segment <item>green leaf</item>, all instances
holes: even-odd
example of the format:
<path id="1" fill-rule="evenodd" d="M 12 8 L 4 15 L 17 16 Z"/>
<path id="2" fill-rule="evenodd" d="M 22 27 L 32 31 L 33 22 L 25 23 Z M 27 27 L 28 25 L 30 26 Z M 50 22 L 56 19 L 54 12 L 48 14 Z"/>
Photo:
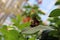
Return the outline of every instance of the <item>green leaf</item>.
<path id="1" fill-rule="evenodd" d="M 38 9 L 38 13 L 41 14 L 45 15 L 45 13 L 43 11 L 39 10 Z"/>
<path id="2" fill-rule="evenodd" d="M 54 37 L 58 37 L 58 32 L 56 30 L 52 30 L 49 34 L 49 35 Z"/>
<path id="3" fill-rule="evenodd" d="M 29 40 L 35 40 L 37 38 L 33 37 L 31 38 L 27 39 Z"/>
<path id="4" fill-rule="evenodd" d="M 22 35 L 25 35 L 20 33 L 19 34 L 19 40 L 26 40 L 26 37 Z"/>
<path id="5" fill-rule="evenodd" d="M 56 5 L 60 5 L 60 2 L 56 2 L 55 6 Z"/>
<path id="6" fill-rule="evenodd" d="M 0 27 L 0 31 L 3 35 L 4 40 L 18 40 L 18 31 L 14 30 L 8 30 L 6 25 L 3 25 L 1 29 Z"/>
<path id="7" fill-rule="evenodd" d="M 1 34 L 0 36 L 0 40 L 1 40 Z"/>
<path id="8" fill-rule="evenodd" d="M 3 34 L 7 34 L 8 30 L 7 32 L 7 26 L 5 25 L 3 25 L 1 29 L 0 27 L 0 32 Z"/>
<path id="9" fill-rule="evenodd" d="M 58 25 L 60 25 L 60 20 L 59 20 L 55 23 Z"/>
<path id="10" fill-rule="evenodd" d="M 51 30 L 52 28 L 51 27 L 39 25 L 40 26 L 32 27 L 34 28 L 28 27 L 23 30 L 22 31 L 23 34 L 35 34 L 35 33 L 40 31 L 41 30 Z"/>
<path id="11" fill-rule="evenodd" d="M 60 5 L 60 0 L 59 0 L 54 4 L 56 5 Z"/>
<path id="12" fill-rule="evenodd" d="M 38 5 L 34 5 L 32 8 L 32 9 L 36 9 L 37 10 L 39 8 Z"/>
<path id="13" fill-rule="evenodd" d="M 32 7 L 28 4 L 29 5 L 22 7 L 25 8 L 30 8 Z"/>
<path id="14" fill-rule="evenodd" d="M 25 38 L 21 36 L 19 39 L 20 40 L 27 40 Z"/>
<path id="15" fill-rule="evenodd" d="M 60 9 L 56 9 L 54 10 L 50 13 L 49 17 L 55 17 L 60 16 Z"/>
<path id="16" fill-rule="evenodd" d="M 19 26 L 22 20 L 21 16 L 19 15 L 17 15 L 15 19 L 11 19 L 12 23 L 13 22 L 15 26 Z"/>
<path id="17" fill-rule="evenodd" d="M 7 34 L 5 35 L 5 39 L 8 40 L 18 40 L 18 35 L 19 33 L 15 30 L 9 30 Z"/>
<path id="18" fill-rule="evenodd" d="M 17 27 L 21 30 L 25 29 L 23 28 L 29 27 L 31 23 L 30 22 L 26 22 L 26 23 L 21 24 Z"/>
<path id="19" fill-rule="evenodd" d="M 16 18 L 18 20 L 15 20 L 19 23 L 20 23 L 22 19 L 20 15 L 17 15 Z"/>

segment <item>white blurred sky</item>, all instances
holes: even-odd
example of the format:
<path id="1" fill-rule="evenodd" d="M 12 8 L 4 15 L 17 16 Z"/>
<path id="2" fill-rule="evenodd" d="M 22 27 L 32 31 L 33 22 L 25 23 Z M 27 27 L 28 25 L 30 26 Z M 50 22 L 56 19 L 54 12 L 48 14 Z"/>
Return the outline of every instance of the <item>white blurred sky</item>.
<path id="1" fill-rule="evenodd" d="M 42 0 L 42 4 L 39 5 L 40 9 L 46 13 L 47 14 L 43 16 L 42 14 L 41 16 L 43 21 L 46 21 L 48 17 L 48 16 L 52 10 L 56 8 L 56 6 L 54 5 L 56 1 L 57 0 Z M 32 4 L 30 5 L 37 4 L 37 1 L 35 0 L 30 0 L 28 1 Z M 10 24 L 11 22 L 9 17 L 8 17 L 4 24 Z"/>

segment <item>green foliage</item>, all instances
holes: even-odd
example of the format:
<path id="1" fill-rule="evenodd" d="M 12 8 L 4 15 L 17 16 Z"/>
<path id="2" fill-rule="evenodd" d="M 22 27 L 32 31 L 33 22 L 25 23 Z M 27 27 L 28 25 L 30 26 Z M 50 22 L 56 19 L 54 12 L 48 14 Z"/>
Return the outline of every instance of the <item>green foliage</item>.
<path id="1" fill-rule="evenodd" d="M 50 22 L 50 26 L 52 26 L 52 28 L 55 29 L 50 32 L 50 34 L 51 36 L 58 37 L 59 39 L 60 40 L 60 13 L 60 9 L 56 9 L 52 10 L 49 16 L 49 19 L 48 19 Z M 56 5 L 60 5 L 60 0 L 56 0 L 58 1 L 54 4 Z"/>
<path id="2" fill-rule="evenodd" d="M 2 25 L 2 27 L 0 28 L 0 33 L 2 33 L 2 35 L 0 35 L 0 40 L 1 40 L 2 37 L 4 38 L 4 40 L 27 40 L 27 38 L 29 35 L 32 36 L 28 40 L 35 40 L 37 37 L 38 36 L 38 33 L 40 30 L 49 30 L 49 29 L 52 29 L 47 26 L 42 26 L 42 25 L 37 26 L 33 28 L 30 27 L 30 24 L 31 24 L 30 22 L 23 23 L 22 20 L 24 19 L 22 17 L 21 15 L 17 15 L 16 18 L 13 19 L 11 19 L 13 24 L 12 24 L 12 26 L 10 25 L 8 27 L 7 25 Z M 52 11 L 49 16 L 50 17 L 49 20 L 51 22 L 50 27 L 52 26 L 52 28 L 55 29 L 51 31 L 50 35 L 54 36 L 54 37 L 59 37 L 60 38 L 60 19 L 59 16 L 60 16 L 60 9 L 56 9 Z M 33 6 L 29 5 L 23 7 L 25 9 L 25 11 L 23 11 L 23 14 L 22 14 L 23 16 L 26 16 L 26 17 L 28 16 L 31 17 L 33 19 L 35 16 L 37 20 L 41 21 L 41 18 L 38 16 L 38 14 L 42 14 L 42 15 L 46 13 L 45 13 L 40 10 L 39 9 L 38 5 L 33 5 Z M 56 5 L 59 5 L 60 4 L 60 0 L 57 1 Z M 13 28 L 9 30 L 9 28 Z M 51 17 L 54 19 L 51 19 Z M 15 27 L 17 27 L 15 28 Z M 16 29 L 16 28 L 18 28 Z M 34 36 L 35 35 L 35 36 Z"/>
<path id="3" fill-rule="evenodd" d="M 53 17 L 60 16 L 60 9 L 56 9 L 54 10 L 50 13 L 49 17 Z"/>
<path id="4" fill-rule="evenodd" d="M 8 40 L 18 40 L 19 39 L 18 36 L 19 33 L 15 30 L 9 30 L 5 36 L 5 39 Z"/>
<path id="5" fill-rule="evenodd" d="M 40 11 L 38 5 L 33 5 L 33 6 L 29 5 L 23 7 L 25 9 L 25 11 L 24 10 L 22 15 L 24 16 L 25 15 L 25 16 L 28 16 L 30 17 L 33 18 L 33 16 L 40 20 L 39 16 L 38 16 L 38 14 L 42 14 L 43 15 L 43 14 L 46 14 L 40 10 Z M 34 15 L 35 15 L 35 16 Z"/>
<path id="6" fill-rule="evenodd" d="M 0 36 L 0 40 L 1 40 L 1 34 Z"/>
<path id="7" fill-rule="evenodd" d="M 20 15 L 18 15 L 17 14 L 16 19 L 12 19 L 13 25 L 17 27 L 19 27 L 17 28 L 21 30 L 24 29 L 26 27 L 30 26 L 30 22 L 22 23 L 22 19 Z"/>
<path id="8" fill-rule="evenodd" d="M 27 40 L 27 38 L 26 38 L 29 35 L 33 37 L 29 38 L 28 40 L 35 40 L 37 38 L 37 35 L 40 30 L 39 30 L 44 28 L 43 26 L 38 26 L 33 28 L 29 27 L 30 26 L 30 22 L 27 22 L 27 23 L 22 23 L 22 19 L 20 15 L 16 16 L 16 19 L 12 19 L 12 22 L 13 23 L 12 26 L 10 25 L 10 26 L 7 26 L 7 25 L 2 25 L 2 27 L 0 28 L 0 31 L 3 35 L 4 40 Z M 15 27 L 18 28 L 18 30 L 15 29 Z M 13 29 L 9 29 L 9 28 L 13 28 Z M 45 27 L 46 29 L 48 29 Z M 35 36 L 33 36 L 34 34 Z M 27 26 L 27 27 L 26 26 Z M 42 27 L 42 28 L 41 28 Z M 26 28 L 26 29 L 25 29 Z M 24 32 L 25 32 L 25 33 Z M 1 39 L 1 38 L 0 38 Z"/>
<path id="9" fill-rule="evenodd" d="M 60 0 L 59 0 L 54 4 L 56 5 L 60 5 Z"/>
<path id="10" fill-rule="evenodd" d="M 19 36 L 19 40 L 26 40 L 26 38 L 24 38 L 23 34 L 20 34 Z"/>
<path id="11" fill-rule="evenodd" d="M 35 37 L 33 37 L 28 40 L 35 40 Z"/>
<path id="12" fill-rule="evenodd" d="M 49 35 L 52 36 L 53 34 L 53 37 L 59 37 L 60 36 L 58 32 L 59 31 L 54 30 L 52 31 L 51 31 Z"/>
<path id="13" fill-rule="evenodd" d="M 7 34 L 8 30 L 7 32 L 7 26 L 5 25 L 3 25 L 1 29 L 0 27 L 0 32 L 4 33 L 2 34 Z"/>
<path id="14" fill-rule="evenodd" d="M 21 32 L 25 30 L 22 30 L 26 28 L 26 26 L 29 27 L 30 26 L 30 22 L 24 23 L 22 23 L 22 19 L 20 15 L 18 15 L 17 14 L 16 19 L 12 19 L 12 24 L 13 22 L 12 26 L 2 25 L 2 27 L 0 29 L 0 33 L 4 34 L 3 35 L 4 40 L 27 40 L 26 36 L 28 35 L 26 34 L 24 34 Z M 36 39 L 34 35 L 33 37 L 28 39 L 29 40 L 35 40 Z M 15 27 L 19 29 L 17 31 L 15 28 Z M 0 40 L 2 38 L 0 35 Z M 9 29 L 12 28 L 14 29 Z M 19 30 L 20 30 L 20 31 L 19 32 Z M 29 33 L 29 35 L 30 35 L 30 34 Z M 24 35 L 25 35 L 25 36 L 24 37 Z"/>
<path id="15" fill-rule="evenodd" d="M 49 30 L 53 29 L 47 26 L 40 25 L 38 26 L 37 26 L 33 28 L 28 27 L 23 30 L 22 33 L 25 34 L 33 34 L 38 33 L 41 29 L 43 31 L 44 30 L 48 30 L 49 28 Z"/>
<path id="16" fill-rule="evenodd" d="M 60 40 L 60 9 L 56 9 L 52 10 L 52 11 L 49 16 L 49 19 L 48 19 L 50 22 L 50 27 L 51 25 L 54 30 L 51 31 L 50 34 L 51 35 L 55 37 L 58 37 Z M 58 0 L 56 4 L 57 5 L 59 5 L 60 4 L 60 0 Z"/>
<path id="17" fill-rule="evenodd" d="M 18 32 L 15 30 L 8 30 L 6 25 L 2 25 L 4 26 L 1 28 L 0 27 L 0 31 L 3 35 L 4 40 L 17 40 L 18 38 Z"/>
<path id="18" fill-rule="evenodd" d="M 20 33 L 19 30 L 21 31 L 21 30 L 23 30 L 25 27 L 29 27 L 30 24 L 30 22 L 27 22 L 27 23 L 22 23 L 22 19 L 20 15 L 17 15 L 15 19 L 12 19 L 12 22 L 13 23 L 12 26 L 2 25 L 2 27 L 0 28 L 0 33 L 2 33 L 3 35 L 4 40 L 23 40 L 23 39 L 26 40 L 23 38 L 23 36 L 21 36 L 21 38 L 19 38 L 19 34 Z M 15 27 L 18 28 L 18 30 L 15 29 Z M 0 37 L 0 39 L 2 38 Z M 12 29 L 11 29 L 12 28 Z M 21 35 L 21 34 L 20 34 Z M 22 34 L 23 35 L 23 34 Z"/>

